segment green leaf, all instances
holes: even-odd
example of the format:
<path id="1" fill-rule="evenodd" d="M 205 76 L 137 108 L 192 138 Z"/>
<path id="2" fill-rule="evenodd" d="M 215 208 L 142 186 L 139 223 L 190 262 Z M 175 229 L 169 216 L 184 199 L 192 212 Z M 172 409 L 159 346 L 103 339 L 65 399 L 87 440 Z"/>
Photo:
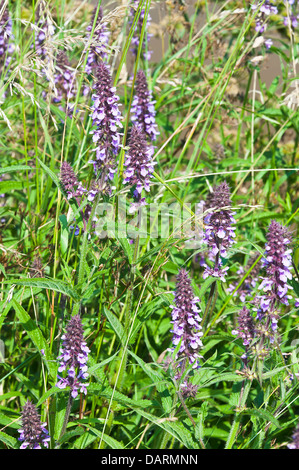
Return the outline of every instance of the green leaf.
<path id="1" fill-rule="evenodd" d="M 16 181 L 9 180 L 5 181 L 1 181 L 0 184 L 0 193 L 7 193 L 14 190 L 20 190 L 28 187 L 26 181 Z M 32 182 L 28 185 L 32 186 Z"/>
<path id="2" fill-rule="evenodd" d="M 52 378 L 56 377 L 56 367 L 55 363 L 51 362 L 51 358 L 50 351 L 48 345 L 43 336 L 41 331 L 36 323 L 32 320 L 28 314 L 20 304 L 13 298 L 12 303 L 18 318 L 22 324 L 28 335 L 40 353 L 42 358 L 44 356 L 46 366 Z"/>
<path id="3" fill-rule="evenodd" d="M 16 448 L 20 447 L 19 446 L 18 440 L 15 438 L 1 431 L 0 432 L 0 441 L 2 442 L 9 447 Z"/>
<path id="4" fill-rule="evenodd" d="M 108 358 L 97 364 L 93 364 L 90 368 L 89 366 L 88 373 L 91 375 L 95 375 L 96 377 L 96 371 L 103 368 L 104 366 L 105 365 L 110 362 L 114 359 L 116 358 L 119 353 L 119 351 L 117 351 L 117 352 Z"/>
<path id="5" fill-rule="evenodd" d="M 28 287 L 36 287 L 60 292 L 72 298 L 73 300 L 78 301 L 80 300 L 80 297 L 76 290 L 73 289 L 68 283 L 64 281 L 47 278 L 21 278 L 17 279 L 12 279 L 3 281 L 3 283 L 10 284 L 14 284 L 23 286 Z"/>
<path id="6" fill-rule="evenodd" d="M 153 424 L 153 425 L 158 426 L 168 433 L 184 445 L 185 448 L 190 449 L 195 448 L 199 448 L 199 445 L 194 441 L 193 441 L 191 432 L 184 427 L 183 423 L 176 418 L 164 418 L 160 419 L 156 416 L 149 413 L 143 410 L 138 410 L 138 413 Z"/>
<path id="7" fill-rule="evenodd" d="M 16 172 L 24 170 L 28 170 L 32 171 L 35 169 L 27 165 L 14 165 L 16 166 L 11 166 L 3 168 L 2 166 L 0 169 L 0 174 L 4 174 L 12 172 Z"/>
<path id="8" fill-rule="evenodd" d="M 287 366 L 283 366 L 278 368 L 277 368 L 267 372 L 263 373 L 262 374 L 262 379 L 267 379 L 271 377 L 276 375 L 278 373 L 284 370 L 286 370 Z"/>
<path id="9" fill-rule="evenodd" d="M 38 407 L 46 400 L 51 396 L 56 394 L 64 392 L 64 390 L 59 388 L 60 387 L 52 386 L 47 392 L 42 395 L 38 401 L 36 405 Z"/>
<path id="10" fill-rule="evenodd" d="M 270 422 L 278 428 L 281 429 L 281 427 L 278 421 L 271 413 L 266 410 L 262 409 L 251 409 L 247 408 L 244 410 L 242 410 L 242 414 L 246 414 L 255 416 L 262 419 L 264 421 L 268 421 Z"/>
<path id="11" fill-rule="evenodd" d="M 22 300 L 25 300 L 33 295 L 37 295 L 40 291 L 40 289 L 32 288 L 32 291 L 27 289 L 24 289 L 20 292 L 13 293 L 15 301 L 19 301 L 22 297 Z M 0 316 L 0 330 L 4 321 L 12 306 L 12 304 L 9 300 L 8 298 L 5 300 L 0 302 L 1 310 L 2 310 Z"/>
<path id="12" fill-rule="evenodd" d="M 55 184 L 59 189 L 59 190 L 63 192 L 63 193 L 67 198 L 67 196 L 56 174 L 49 168 L 44 164 L 44 162 L 37 157 L 36 157 L 40 164 L 42 168 L 43 168 L 50 178 Z"/>
<path id="13" fill-rule="evenodd" d="M 101 431 L 93 427 L 88 424 L 88 432 L 92 433 L 103 440 L 111 449 L 123 449 L 124 447 L 121 442 L 118 441 L 110 436 L 109 436 Z M 81 420 L 77 422 L 79 423 L 77 424 L 83 425 L 82 420 Z"/>
<path id="14" fill-rule="evenodd" d="M 152 385 L 156 386 L 158 392 L 160 397 L 163 408 L 166 414 L 169 414 L 172 408 L 173 404 L 173 400 L 171 395 L 169 391 L 169 384 L 160 373 L 153 369 L 150 365 L 146 363 L 139 357 L 131 351 L 129 350 L 129 354 L 134 357 L 137 362 L 142 368 L 152 381 Z"/>
<path id="15" fill-rule="evenodd" d="M 122 345 L 126 344 L 126 339 L 127 337 L 123 327 L 116 315 L 114 314 L 108 309 L 104 305 L 104 309 L 105 315 L 109 322 L 111 327 L 118 337 Z"/>
<path id="16" fill-rule="evenodd" d="M 88 393 L 97 395 L 95 396 L 103 397 L 110 400 L 111 399 L 116 402 L 124 406 L 135 410 L 141 408 L 148 408 L 153 405 L 152 401 L 145 399 L 136 400 L 132 399 L 121 393 L 116 390 L 113 390 L 109 385 L 95 384 L 93 383 L 88 386 Z"/>
<path id="17" fill-rule="evenodd" d="M 222 381 L 235 382 L 242 381 L 243 379 L 243 377 L 237 374 L 231 373 L 224 373 L 213 379 L 204 385 L 206 387 L 208 387 L 214 384 Z"/>
<path id="18" fill-rule="evenodd" d="M 66 216 L 63 214 L 59 216 L 59 218 L 61 225 L 60 242 L 61 252 L 63 256 L 67 251 L 68 247 L 69 233 L 68 224 Z"/>

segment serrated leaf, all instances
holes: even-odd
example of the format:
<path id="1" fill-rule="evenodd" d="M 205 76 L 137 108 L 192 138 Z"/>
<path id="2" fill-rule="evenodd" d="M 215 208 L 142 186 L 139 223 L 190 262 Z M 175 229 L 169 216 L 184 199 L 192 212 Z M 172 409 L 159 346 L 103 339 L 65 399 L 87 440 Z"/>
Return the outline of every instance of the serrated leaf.
<path id="1" fill-rule="evenodd" d="M 36 405 L 38 407 L 46 400 L 51 396 L 56 394 L 64 392 L 65 391 L 59 388 L 60 387 L 52 386 L 47 392 L 42 395 L 38 401 Z"/>
<path id="2" fill-rule="evenodd" d="M 44 357 L 47 368 L 52 378 L 56 377 L 56 365 L 51 361 L 50 352 L 48 345 L 43 336 L 41 331 L 36 323 L 32 320 L 28 314 L 20 304 L 14 299 L 12 299 L 12 304 L 15 310 L 17 316 L 22 325 L 30 338 L 40 353 L 42 357 Z"/>
<path id="3" fill-rule="evenodd" d="M 146 399 L 134 400 L 121 393 L 116 390 L 114 390 L 108 385 L 100 385 L 91 383 L 88 388 L 88 394 L 96 394 L 97 396 L 105 398 L 110 400 L 111 399 L 116 402 L 124 406 L 132 409 L 147 408 L 152 405 L 151 401 Z"/>
<path id="4" fill-rule="evenodd" d="M 113 313 L 108 309 L 104 306 L 104 309 L 105 315 L 110 324 L 111 327 L 118 337 L 120 341 L 123 346 L 126 342 L 126 334 L 122 325 L 119 320 L 114 313 Z"/>
<path id="5" fill-rule="evenodd" d="M 101 431 L 93 427 L 88 424 L 88 432 L 94 433 L 95 435 L 96 436 L 100 438 L 112 449 L 122 449 L 124 448 L 123 444 L 110 436 L 109 436 Z M 79 422 L 82 426 L 82 421 L 78 421 L 78 424 Z"/>
<path id="6" fill-rule="evenodd" d="M 17 448 L 19 447 L 17 439 L 1 431 L 0 432 L 0 441 L 4 443 L 6 445 L 13 448 Z"/>
<path id="7" fill-rule="evenodd" d="M 80 297 L 76 290 L 71 287 L 68 283 L 64 281 L 47 278 L 20 278 L 16 279 L 4 280 L 3 283 L 8 284 L 13 284 L 20 285 L 26 287 L 34 287 L 52 290 L 62 293 L 72 298 L 73 300 L 78 301 L 80 300 Z"/>
<path id="8" fill-rule="evenodd" d="M 13 166 L 5 167 L 1 167 L 0 170 L 0 174 L 4 174 L 8 173 L 21 171 L 25 170 L 29 170 L 31 171 L 35 169 L 27 165 L 15 165 Z"/>
<path id="9" fill-rule="evenodd" d="M 169 414 L 172 408 L 173 404 L 173 400 L 171 395 L 169 391 L 169 383 L 163 378 L 164 377 L 152 368 L 139 357 L 131 351 L 129 351 L 129 354 L 134 357 L 137 362 L 142 368 L 147 375 L 149 376 L 152 381 L 152 384 L 156 387 L 160 397 L 163 408 L 166 414 Z"/>
<path id="10" fill-rule="evenodd" d="M 237 382 L 243 380 L 244 380 L 243 377 L 237 374 L 231 373 L 226 373 L 220 375 L 214 379 L 213 379 L 204 385 L 206 387 L 208 387 L 214 384 L 215 383 L 222 382 L 220 381 Z"/>
<path id="11" fill-rule="evenodd" d="M 251 409 L 247 408 L 244 410 L 242 410 L 242 414 L 247 414 L 255 416 L 260 418 L 264 421 L 268 421 L 275 425 L 277 428 L 281 429 L 281 427 L 278 421 L 271 413 L 266 410 L 262 409 Z"/>
<path id="12" fill-rule="evenodd" d="M 192 435 L 189 430 L 186 429 L 182 423 L 175 418 L 164 418 L 160 419 L 156 416 L 149 413 L 143 410 L 138 410 L 139 414 L 155 425 L 161 428 L 172 436 L 184 445 L 186 449 L 199 448 L 198 444 L 192 439 Z"/>

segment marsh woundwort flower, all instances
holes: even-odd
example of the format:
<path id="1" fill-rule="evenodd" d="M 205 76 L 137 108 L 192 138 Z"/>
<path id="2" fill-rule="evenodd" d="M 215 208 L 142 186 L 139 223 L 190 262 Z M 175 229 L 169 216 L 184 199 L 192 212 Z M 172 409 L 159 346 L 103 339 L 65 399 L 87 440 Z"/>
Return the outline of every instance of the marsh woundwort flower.
<path id="1" fill-rule="evenodd" d="M 299 426 L 298 424 L 292 436 L 292 442 L 287 445 L 288 449 L 299 449 Z"/>
<path id="2" fill-rule="evenodd" d="M 141 70 L 137 72 L 135 90 L 135 95 L 132 103 L 131 112 L 132 117 L 131 118 L 133 123 L 140 125 L 146 135 L 151 141 L 155 141 L 159 134 L 156 123 L 155 118 L 155 110 L 154 106 L 155 102 L 152 98 L 152 94 L 148 87 L 145 73 Z"/>
<path id="3" fill-rule="evenodd" d="M 83 186 L 81 182 L 79 182 L 77 177 L 74 172 L 71 166 L 68 162 L 63 162 L 61 166 L 60 181 L 63 187 L 67 194 L 67 198 L 69 199 L 73 198 L 77 199 L 82 197 L 87 191 Z"/>
<path id="4" fill-rule="evenodd" d="M 37 54 L 43 61 L 49 58 L 50 51 L 49 47 L 50 39 L 55 33 L 55 28 L 53 23 L 46 9 L 46 5 L 44 3 L 39 5 L 36 11 L 36 25 L 39 31 L 35 31 L 35 50 Z"/>
<path id="5" fill-rule="evenodd" d="M 250 310 L 245 306 L 239 311 L 237 321 L 237 325 L 236 329 L 232 331 L 232 334 L 237 336 L 242 339 L 243 343 L 245 347 L 245 353 L 240 357 L 243 361 L 245 366 L 247 366 L 248 354 L 249 349 L 252 341 L 256 335 L 255 321 L 251 314 Z"/>
<path id="6" fill-rule="evenodd" d="M 214 190 L 209 202 L 209 213 L 204 219 L 205 228 L 204 230 L 203 241 L 207 246 L 211 255 L 211 259 L 215 259 L 213 267 L 206 266 L 203 276 L 204 279 L 210 276 L 219 278 L 224 282 L 228 267 L 222 267 L 222 258 L 226 257 L 228 250 L 234 242 L 235 234 L 235 228 L 233 224 L 235 224 L 234 213 L 230 210 L 231 204 L 230 191 L 228 183 L 224 182 L 213 188 Z"/>
<path id="7" fill-rule="evenodd" d="M 180 347 L 176 357 L 179 362 L 176 373 L 176 379 L 180 378 L 184 371 L 186 364 L 191 364 L 194 369 L 199 368 L 199 351 L 202 346 L 201 338 L 202 334 L 200 323 L 202 319 L 199 315 L 200 310 L 197 305 L 199 298 L 195 296 L 193 290 L 188 272 L 184 269 L 181 269 L 177 277 L 174 302 L 172 309 L 172 320 L 173 346 L 171 350 L 174 351 L 180 342 Z"/>
<path id="8" fill-rule="evenodd" d="M 41 423 L 40 417 L 34 404 L 29 400 L 28 400 L 23 407 L 22 412 L 22 427 L 19 431 L 20 435 L 19 439 L 23 444 L 19 447 L 22 449 L 41 449 L 43 445 L 44 447 L 48 448 L 48 443 L 50 439 L 48 432 L 46 428 L 46 423 Z"/>
<path id="9" fill-rule="evenodd" d="M 138 49 L 139 46 L 141 33 L 144 20 L 145 16 L 145 9 L 143 8 L 140 13 L 134 32 L 131 43 L 133 47 L 132 46 L 131 50 L 136 57 Z M 145 60 L 150 60 L 152 51 L 146 49 L 151 36 L 148 32 L 148 28 L 150 24 L 151 20 L 150 14 L 148 12 L 147 21 L 145 27 L 145 34 L 143 40 L 142 48 L 143 52 L 143 56 Z M 137 10 L 139 5 L 139 0 L 133 0 L 131 9 L 130 10 L 129 26 L 131 27 L 133 23 L 135 15 L 137 14 Z"/>
<path id="10" fill-rule="evenodd" d="M 107 47 L 109 39 L 110 33 L 107 28 L 107 23 L 102 21 L 103 17 L 103 11 L 101 6 L 99 9 L 98 15 L 96 19 L 94 33 L 93 32 L 92 42 L 89 49 L 85 71 L 88 75 L 89 74 L 95 73 L 100 62 L 107 60 Z M 87 31 L 89 34 L 87 39 L 90 40 L 90 35 L 92 31 L 96 13 L 97 8 L 95 8 L 92 16 L 91 21 L 87 28 Z"/>
<path id="11" fill-rule="evenodd" d="M 11 57 L 15 49 L 15 47 L 12 41 L 13 37 L 12 28 L 12 21 L 10 17 L 7 5 L 3 11 L 4 4 L 3 0 L 0 3 L 0 14 L 2 11 L 2 15 L 0 19 L 0 76 L 1 76 L 3 69 L 8 67 L 11 61 Z"/>
<path id="12" fill-rule="evenodd" d="M 261 277 L 262 281 L 258 289 L 264 292 L 259 297 L 260 309 L 257 317 L 262 318 L 267 311 L 271 318 L 271 325 L 274 332 L 277 327 L 277 315 L 273 313 L 280 304 L 289 305 L 289 300 L 292 296 L 287 293 L 292 287 L 287 283 L 292 279 L 292 275 L 289 269 L 292 263 L 291 254 L 291 249 L 287 248 L 291 241 L 290 233 L 287 228 L 275 221 L 272 221 L 269 226 L 267 236 L 267 241 L 264 258 L 262 258 L 262 264 L 266 271 L 266 277 Z"/>
<path id="13" fill-rule="evenodd" d="M 264 293 L 255 296 L 251 301 L 256 312 L 256 331 L 260 339 L 259 343 L 256 347 L 256 351 L 259 356 L 263 357 L 267 356 L 270 350 L 265 348 L 266 341 L 273 343 L 278 338 L 276 334 L 280 312 L 281 304 L 285 305 L 289 305 L 289 299 L 293 297 L 287 292 L 293 288 L 288 285 L 288 281 L 292 279 L 292 275 L 290 271 L 291 261 L 291 251 L 288 247 L 291 241 L 290 233 L 287 228 L 275 221 L 272 221 L 269 226 L 267 234 L 267 242 L 264 256 L 262 263 L 265 269 L 265 277 L 260 276 L 261 282 L 258 289 Z"/>
<path id="14" fill-rule="evenodd" d="M 146 204 L 144 196 L 142 199 L 141 194 L 143 189 L 148 192 L 150 188 L 149 184 L 154 170 L 154 163 L 152 160 L 153 147 L 149 146 L 146 140 L 146 137 L 142 129 L 138 126 L 134 125 L 131 131 L 129 142 L 129 148 L 126 154 L 124 164 L 125 168 L 123 184 L 128 184 L 135 189 L 134 190 L 133 195 L 135 202 L 131 205 L 130 212 L 134 212 L 141 206 Z"/>
<path id="15" fill-rule="evenodd" d="M 92 97 L 93 103 L 91 115 L 95 129 L 90 132 L 93 134 L 93 141 L 96 145 L 95 152 L 95 158 L 89 163 L 93 163 L 95 173 L 97 179 L 101 178 L 103 182 L 107 180 L 113 180 L 116 169 L 115 158 L 120 149 L 120 134 L 119 130 L 122 126 L 121 119 L 121 114 L 118 103 L 119 98 L 116 94 L 116 88 L 112 86 L 110 71 L 107 65 L 101 62 L 98 65 L 96 73 L 96 81 L 94 85 L 94 93 Z"/>
<path id="16" fill-rule="evenodd" d="M 267 17 L 278 13 L 278 9 L 270 0 L 266 0 L 262 3 L 260 2 L 251 6 L 251 7 L 255 12 L 255 10 L 259 10 L 255 19 L 256 23 L 255 28 L 256 31 L 261 34 L 265 31 L 266 27 L 266 23 Z"/>
<path id="17" fill-rule="evenodd" d="M 299 2 L 298 0 L 288 0 L 285 2 L 289 5 L 286 5 L 287 9 L 288 15 L 283 17 L 283 22 L 286 27 L 290 27 L 294 29 L 298 27 L 299 21 L 299 16 L 298 12 Z"/>
<path id="18" fill-rule="evenodd" d="M 59 380 L 56 385 L 59 388 L 63 389 L 69 386 L 71 390 L 71 395 L 74 399 L 78 394 L 78 389 L 82 393 L 86 394 L 87 392 L 85 380 L 89 377 L 87 371 L 88 367 L 86 365 L 88 358 L 89 349 L 83 337 L 83 327 L 80 315 L 74 315 L 69 321 L 65 333 L 62 337 L 63 342 L 58 359 L 60 362 L 58 372 L 67 371 L 67 377 L 62 377 L 58 376 Z"/>
<path id="19" fill-rule="evenodd" d="M 59 51 L 57 55 L 56 64 L 56 69 L 54 77 L 55 88 L 57 93 L 53 98 L 53 102 L 58 103 L 65 101 L 67 108 L 65 109 L 61 107 L 61 109 L 66 110 L 67 114 L 71 115 L 74 104 L 71 100 L 75 97 L 76 91 L 76 84 L 75 80 L 74 73 L 71 68 L 70 63 L 66 54 L 64 51 Z"/>

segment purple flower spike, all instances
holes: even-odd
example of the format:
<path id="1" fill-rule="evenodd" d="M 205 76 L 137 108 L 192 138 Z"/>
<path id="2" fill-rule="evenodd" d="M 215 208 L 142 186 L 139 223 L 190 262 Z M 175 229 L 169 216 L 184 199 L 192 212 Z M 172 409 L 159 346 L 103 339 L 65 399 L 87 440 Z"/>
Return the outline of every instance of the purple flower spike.
<path id="1" fill-rule="evenodd" d="M 195 298 L 188 273 L 185 269 L 181 269 L 177 277 L 177 281 L 175 293 L 174 306 L 171 306 L 172 310 L 172 321 L 173 327 L 172 331 L 173 335 L 173 347 L 171 351 L 175 350 L 176 346 L 180 343 L 180 347 L 176 359 L 181 362 L 177 369 L 176 379 L 180 379 L 184 371 L 186 363 L 191 364 L 193 369 L 200 367 L 199 362 L 199 350 L 202 346 L 201 337 L 202 335 L 200 323 L 202 319 L 199 315 L 200 309 L 196 306 L 199 301 L 197 296 Z M 187 382 L 184 386 L 188 390 Z"/>
<path id="2" fill-rule="evenodd" d="M 40 417 L 35 406 L 29 399 L 23 407 L 22 414 L 22 427 L 19 431 L 20 435 L 19 440 L 23 442 L 20 448 L 23 449 L 29 448 L 30 449 L 41 449 L 43 445 L 44 447 L 48 448 L 48 443 L 50 439 L 47 429 L 45 428 L 46 424 L 41 422 Z"/>
<path id="3" fill-rule="evenodd" d="M 144 18 L 145 13 L 145 9 L 142 9 L 139 16 L 132 39 L 131 43 L 133 47 L 131 50 L 136 57 L 139 45 L 139 44 Z M 146 32 L 147 40 L 144 39 L 142 46 L 143 51 L 143 56 L 145 60 L 150 60 L 152 51 L 146 50 L 146 45 L 151 37 L 152 35 L 147 32 L 149 26 L 151 21 L 149 13 L 147 17 Z M 139 5 L 139 0 L 133 0 L 132 6 L 135 7 L 130 9 L 130 15 L 129 24 L 131 28 Z"/>
<path id="4" fill-rule="evenodd" d="M 63 162 L 61 166 L 60 181 L 67 194 L 68 199 L 81 197 L 87 191 L 78 180 L 71 166 L 68 162 Z"/>
<path id="5" fill-rule="evenodd" d="M 0 76 L 2 73 L 3 68 L 6 68 L 10 65 L 11 57 L 15 49 L 14 45 L 10 40 L 13 39 L 12 28 L 12 21 L 9 15 L 9 11 L 7 5 L 0 19 Z M 4 1 L 0 1 L 0 10 L 1 12 L 4 4 Z"/>
<path id="6" fill-rule="evenodd" d="M 67 114 L 70 115 L 72 114 L 72 108 L 74 104 L 70 101 L 75 97 L 76 89 L 76 83 L 74 78 L 74 74 L 71 68 L 69 61 L 65 52 L 61 51 L 57 54 L 56 67 L 56 72 L 54 76 L 55 87 L 58 94 L 53 98 L 53 102 L 58 103 L 65 101 L 67 104 Z"/>
<path id="7" fill-rule="evenodd" d="M 266 277 L 259 277 L 262 281 L 259 286 L 259 290 L 264 292 L 253 300 L 257 313 L 256 317 L 259 322 L 258 330 L 263 335 L 269 337 L 270 343 L 273 343 L 275 339 L 275 333 L 278 327 L 279 313 L 280 304 L 289 305 L 289 300 L 293 297 L 287 293 L 292 287 L 287 284 L 292 279 L 292 275 L 290 271 L 291 261 L 291 250 L 287 248 L 291 241 L 290 233 L 287 228 L 275 221 L 271 221 L 267 235 L 267 243 L 265 249 L 265 254 L 262 263 L 266 271 Z"/>
<path id="8" fill-rule="evenodd" d="M 298 27 L 299 21 L 299 17 L 298 10 L 299 4 L 298 0 L 288 0 L 289 7 L 289 11 L 288 12 L 289 16 L 285 16 L 283 20 L 284 25 L 291 28 L 295 29 Z"/>
<path id="9" fill-rule="evenodd" d="M 63 378 L 58 376 L 60 380 L 57 382 L 56 386 L 63 389 L 69 386 L 71 390 L 71 396 L 75 399 L 78 394 L 78 389 L 82 393 L 86 394 L 87 392 L 85 380 L 88 378 L 87 368 L 88 370 L 87 364 L 89 349 L 83 338 L 83 326 L 79 315 L 75 315 L 70 320 L 66 328 L 66 332 L 62 337 L 63 342 L 59 357 L 58 358 L 60 362 L 58 370 L 60 372 L 66 371 L 67 376 Z"/>
<path id="10" fill-rule="evenodd" d="M 267 276 L 262 279 L 259 289 L 263 291 L 264 295 L 260 296 L 260 304 L 263 312 L 274 309 L 275 305 L 283 304 L 288 305 L 288 300 L 292 297 L 288 294 L 288 290 L 293 288 L 287 284 L 292 279 L 292 275 L 289 268 L 290 268 L 292 262 L 291 257 L 291 250 L 287 248 L 291 241 L 291 238 L 287 228 L 281 225 L 277 221 L 272 221 L 269 227 L 267 237 L 268 244 L 267 242 L 265 249 L 265 254 L 262 263 L 266 270 Z"/>
<path id="11" fill-rule="evenodd" d="M 129 143 L 129 149 L 124 162 L 125 172 L 123 183 L 127 183 L 131 186 L 135 186 L 134 194 L 134 198 L 136 202 L 132 204 L 130 212 L 133 212 L 138 209 L 141 205 L 145 205 L 145 198 L 141 198 L 141 194 L 143 189 L 148 192 L 150 188 L 149 184 L 154 170 L 154 163 L 152 160 L 153 147 L 148 146 L 145 135 L 142 129 L 136 125 L 132 127 Z"/>
<path id="12" fill-rule="evenodd" d="M 287 445 L 288 449 L 299 449 L 299 426 L 298 424 L 292 436 L 292 442 Z"/>
<path id="13" fill-rule="evenodd" d="M 155 120 L 155 109 L 154 107 L 155 101 L 152 100 L 152 93 L 149 91 L 145 74 L 141 69 L 137 74 L 136 81 L 136 93 L 132 103 L 131 111 L 132 115 L 132 122 L 136 124 L 140 125 L 144 132 L 151 141 L 155 141 L 159 134 Z"/>
<path id="14" fill-rule="evenodd" d="M 213 276 L 219 278 L 224 282 L 228 267 L 222 267 L 222 262 L 221 257 L 226 257 L 228 249 L 231 247 L 234 242 L 235 234 L 235 227 L 233 227 L 235 220 L 233 216 L 234 213 L 230 210 L 231 203 L 229 186 L 224 182 L 214 188 L 213 195 L 210 199 L 209 204 L 209 209 L 210 213 L 204 218 L 205 227 L 203 241 L 206 244 L 210 251 L 210 259 L 215 259 L 215 264 L 213 268 L 207 267 L 206 268 L 203 274 L 204 279 L 209 276 Z"/>
<path id="15" fill-rule="evenodd" d="M 102 62 L 100 62 L 97 69 L 96 76 L 96 82 L 94 86 L 92 113 L 93 124 L 97 127 L 91 132 L 93 135 L 93 141 L 96 145 L 95 152 L 95 159 L 90 162 L 94 164 L 94 169 L 97 179 L 102 178 L 103 180 L 113 180 L 115 171 L 115 157 L 118 153 L 121 147 L 120 140 L 120 133 L 118 129 L 122 127 L 121 118 L 118 102 L 119 98 L 116 94 L 116 89 L 112 86 L 112 82 L 108 66 Z"/>
<path id="16" fill-rule="evenodd" d="M 49 48 L 49 43 L 51 36 L 53 36 L 55 32 L 55 28 L 52 22 L 46 12 L 42 10 L 41 4 L 36 11 L 36 24 L 39 29 L 40 30 L 35 32 L 35 48 L 36 52 L 40 57 L 43 61 L 47 59 L 49 55 L 48 46 Z"/>
<path id="17" fill-rule="evenodd" d="M 252 9 L 255 10 L 259 9 L 259 11 L 256 17 L 255 18 L 255 31 L 259 33 L 262 36 L 265 31 L 267 27 L 267 19 L 270 15 L 274 15 L 278 13 L 278 10 L 276 6 L 269 0 L 265 0 L 264 2 L 260 2 L 255 5 L 255 4 L 252 5 Z M 266 39 L 265 42 L 265 46 L 267 50 L 270 49 L 273 43 L 274 42 L 270 39 Z"/>
<path id="18" fill-rule="evenodd" d="M 235 331 L 234 329 L 231 333 L 238 335 L 243 341 L 243 345 L 246 346 L 250 345 L 251 342 L 255 335 L 255 329 L 253 317 L 251 315 L 250 311 L 244 306 L 240 311 L 238 315 L 238 326 Z"/>
<path id="19" fill-rule="evenodd" d="M 107 29 L 107 23 L 102 22 L 103 16 L 103 11 L 101 7 L 100 7 L 96 21 L 95 26 L 92 42 L 90 46 L 86 64 L 85 71 L 88 75 L 89 74 L 95 73 L 100 62 L 101 61 L 106 61 L 108 56 L 107 55 L 107 47 L 109 39 L 110 33 Z M 92 16 L 91 21 L 87 28 L 87 32 L 90 34 L 92 30 L 96 14 L 97 8 L 95 8 Z"/>

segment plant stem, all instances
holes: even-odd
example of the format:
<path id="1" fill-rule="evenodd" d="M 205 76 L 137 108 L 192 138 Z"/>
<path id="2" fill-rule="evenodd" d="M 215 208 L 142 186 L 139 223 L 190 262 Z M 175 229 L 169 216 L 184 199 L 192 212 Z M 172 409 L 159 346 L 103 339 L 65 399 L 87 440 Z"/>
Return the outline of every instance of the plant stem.
<path id="1" fill-rule="evenodd" d="M 66 430 L 67 425 L 69 418 L 73 402 L 73 398 L 70 390 L 70 392 L 66 409 L 66 413 L 65 413 L 63 425 L 61 431 L 59 438 L 60 441 L 61 439 L 64 434 Z"/>
<path id="2" fill-rule="evenodd" d="M 225 449 L 229 449 L 233 448 L 234 443 L 238 433 L 241 420 L 241 413 L 242 411 L 245 407 L 246 401 L 251 387 L 252 381 L 253 380 L 245 382 L 247 383 L 243 387 L 244 383 L 244 381 L 240 392 L 240 397 L 239 401 L 238 410 L 235 415 L 234 421 L 231 428 L 225 447 Z"/>

